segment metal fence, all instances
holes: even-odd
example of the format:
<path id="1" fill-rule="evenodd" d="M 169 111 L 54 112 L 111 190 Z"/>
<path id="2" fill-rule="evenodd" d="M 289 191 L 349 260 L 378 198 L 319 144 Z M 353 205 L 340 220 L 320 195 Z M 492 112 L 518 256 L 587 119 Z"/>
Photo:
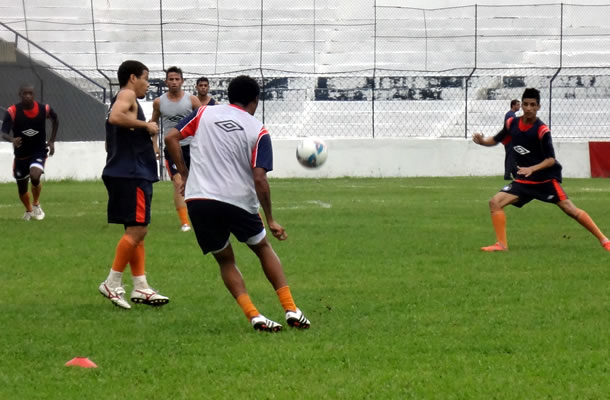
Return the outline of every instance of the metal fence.
<path id="1" fill-rule="evenodd" d="M 116 88 L 116 70 L 122 59 L 139 59 L 149 66 L 152 78 L 163 81 L 165 69 L 175 64 L 185 70 L 185 88 L 192 91 L 196 77 L 208 76 L 213 97 L 226 102 L 226 88 L 230 78 L 243 72 L 259 79 L 263 88 L 262 101 L 257 113 L 276 137 L 320 136 L 327 137 L 467 137 L 476 130 L 491 133 L 500 127 L 511 99 L 520 97 L 524 87 L 538 87 L 542 93 L 541 118 L 551 125 L 554 137 L 570 139 L 610 138 L 610 118 L 607 114 L 610 93 L 610 5 L 596 6 L 558 4 L 514 6 L 469 6 L 438 9 L 419 9 L 392 5 L 389 1 L 359 0 L 340 2 L 305 0 L 291 5 L 279 0 L 238 0 L 209 1 L 173 0 L 120 2 L 116 0 L 74 0 L 41 7 L 38 1 L 7 2 L 0 21 L 0 39 L 16 42 L 20 51 L 44 62 L 50 69 L 80 84 L 91 81 L 104 88 L 84 88 L 105 102 Z M 150 98 L 164 90 L 152 88 Z"/>

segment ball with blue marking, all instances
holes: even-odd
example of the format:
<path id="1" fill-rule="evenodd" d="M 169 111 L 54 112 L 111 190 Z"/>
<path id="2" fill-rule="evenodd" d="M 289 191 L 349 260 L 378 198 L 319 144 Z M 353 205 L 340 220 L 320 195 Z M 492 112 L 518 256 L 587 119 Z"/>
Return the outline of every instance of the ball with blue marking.
<path id="1" fill-rule="evenodd" d="M 318 168 L 324 164 L 328 155 L 328 148 L 325 142 L 318 138 L 313 138 L 309 137 L 302 140 L 298 145 L 296 151 L 296 156 L 299 163 L 307 168 Z"/>

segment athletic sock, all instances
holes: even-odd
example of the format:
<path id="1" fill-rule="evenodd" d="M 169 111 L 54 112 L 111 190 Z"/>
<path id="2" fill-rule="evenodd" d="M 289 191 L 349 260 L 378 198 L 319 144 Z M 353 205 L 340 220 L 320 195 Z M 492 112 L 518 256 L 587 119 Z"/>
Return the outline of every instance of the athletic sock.
<path id="1" fill-rule="evenodd" d="M 110 269 L 110 271 L 106 281 L 110 287 L 114 289 L 115 288 L 122 285 L 122 277 L 123 273 Z"/>
<path id="2" fill-rule="evenodd" d="M 181 225 L 189 225 L 188 214 L 187 208 L 185 207 L 181 207 L 176 209 L 180 220 L 181 221 Z"/>
<path id="3" fill-rule="evenodd" d="M 146 275 L 133 276 L 132 274 L 133 284 L 134 282 L 134 288 L 135 290 L 139 290 L 148 289 L 149 287 L 148 283 L 147 282 Z"/>
<path id="4" fill-rule="evenodd" d="M 586 211 L 582 210 L 576 218 L 579 223 L 588 230 L 603 244 L 604 241 L 607 240 L 606 236 L 602 233 L 595 223 L 591 218 Z"/>
<path id="5" fill-rule="evenodd" d="M 114 261 L 113 262 L 112 269 L 121 273 L 126 269 L 127 264 L 132 258 L 136 248 L 136 244 L 130 236 L 124 234 L 119 241 L 116 248 Z"/>
<path id="6" fill-rule="evenodd" d="M 491 213 L 492 223 L 496 234 L 497 240 L 500 243 L 505 247 L 508 248 L 506 233 L 506 217 L 504 211 L 500 210 L 501 211 L 495 211 Z"/>
<path id="7" fill-rule="evenodd" d="M 289 286 L 285 286 L 275 290 L 278 296 L 281 304 L 285 311 L 296 311 L 297 308 L 292 296 Z"/>
<path id="8" fill-rule="evenodd" d="M 31 212 L 33 209 L 30 201 L 30 197 L 28 192 L 24 193 L 26 194 L 20 195 L 20 199 L 23 204 L 28 212 Z"/>
<path id="9" fill-rule="evenodd" d="M 132 277 L 141 276 L 145 276 L 145 252 L 144 241 L 141 241 L 136 247 L 129 261 L 130 266 L 132 275 Z"/>
<path id="10" fill-rule="evenodd" d="M 237 297 L 236 300 L 237 302 L 248 319 L 249 320 L 260 314 L 252 302 L 248 294 L 244 293 Z"/>

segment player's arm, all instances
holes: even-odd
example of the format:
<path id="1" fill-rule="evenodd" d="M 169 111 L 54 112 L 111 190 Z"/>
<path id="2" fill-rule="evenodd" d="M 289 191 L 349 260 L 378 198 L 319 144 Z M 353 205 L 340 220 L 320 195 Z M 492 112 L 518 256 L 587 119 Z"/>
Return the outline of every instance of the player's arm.
<path id="1" fill-rule="evenodd" d="M 9 142 L 13 143 L 15 145 L 15 143 L 14 139 L 10 134 L 12 127 L 13 123 L 12 118 L 8 110 L 5 114 L 2 125 L 1 129 L 2 135 L 2 139 Z"/>
<path id="2" fill-rule="evenodd" d="M 499 142 L 495 140 L 496 136 L 492 136 L 486 137 L 481 133 L 474 133 L 472 136 L 473 142 L 480 145 L 488 147 L 494 146 L 498 144 Z"/>
<path id="3" fill-rule="evenodd" d="M 287 234 L 282 226 L 274 220 L 272 213 L 272 208 L 270 188 L 267 178 L 267 169 L 260 167 L 255 167 L 253 170 L 254 185 L 258 199 L 263 209 L 268 226 L 273 236 L 280 240 L 284 240 L 287 239 Z"/>
<path id="4" fill-rule="evenodd" d="M 192 110 L 196 110 L 203 105 L 201 103 L 197 96 L 191 95 Z"/>
<path id="5" fill-rule="evenodd" d="M 176 168 L 183 178 L 183 185 L 180 189 L 182 194 L 184 195 L 184 185 L 188 177 L 188 170 L 184 161 L 181 145 L 179 141 L 183 139 L 182 135 L 178 129 L 174 127 L 170 129 L 168 133 L 165 135 L 164 142 L 171 159 L 175 162 Z"/>
<path id="6" fill-rule="evenodd" d="M 58 117 L 55 111 L 49 106 L 47 117 L 49 119 L 51 119 L 52 123 L 52 130 L 50 139 L 47 142 L 47 146 L 49 149 L 49 156 L 51 156 L 55 153 L 54 145 L 58 130 L 59 124 Z"/>
<path id="7" fill-rule="evenodd" d="M 148 122 L 153 122 L 157 124 L 159 123 L 160 115 L 160 98 L 156 98 L 153 102 L 153 110 L 151 118 Z M 153 144 L 154 151 L 158 160 L 160 156 L 159 141 L 159 136 L 158 131 L 156 134 L 152 135 L 151 139 Z"/>
<path id="8" fill-rule="evenodd" d="M 151 136 L 152 136 L 158 133 L 158 126 L 156 122 L 148 122 L 139 120 L 134 116 L 134 112 L 132 111 L 137 105 L 135 92 L 128 90 L 121 90 L 118 94 L 109 116 L 108 120 L 111 124 L 127 128 L 142 128 L 147 130 Z"/>

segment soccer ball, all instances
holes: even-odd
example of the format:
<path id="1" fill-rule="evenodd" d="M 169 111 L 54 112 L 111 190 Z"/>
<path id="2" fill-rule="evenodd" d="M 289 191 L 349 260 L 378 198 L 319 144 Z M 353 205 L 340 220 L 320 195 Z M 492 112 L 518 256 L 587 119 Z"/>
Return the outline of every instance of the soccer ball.
<path id="1" fill-rule="evenodd" d="M 296 150 L 296 158 L 300 164 L 307 168 L 317 168 L 324 164 L 327 158 L 328 152 L 328 148 L 325 142 L 318 138 L 306 138 L 299 143 Z"/>

